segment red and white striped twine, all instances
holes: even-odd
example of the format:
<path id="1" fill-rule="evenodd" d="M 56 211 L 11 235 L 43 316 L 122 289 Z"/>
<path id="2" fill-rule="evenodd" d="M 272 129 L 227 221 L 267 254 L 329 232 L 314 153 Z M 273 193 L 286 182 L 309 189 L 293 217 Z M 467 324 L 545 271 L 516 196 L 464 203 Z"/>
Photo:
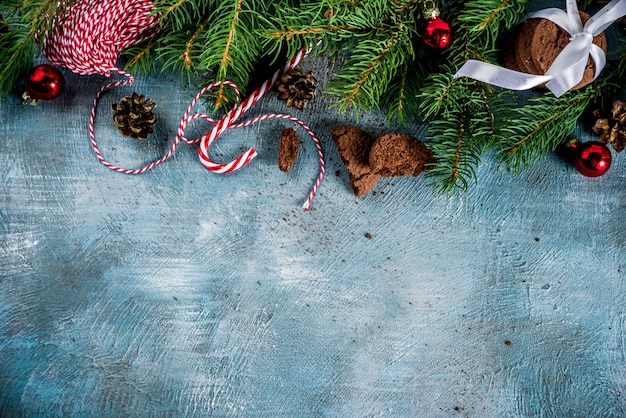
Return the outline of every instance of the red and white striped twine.
<path id="1" fill-rule="evenodd" d="M 120 51 L 155 35 L 159 31 L 158 22 L 160 16 L 154 13 L 151 0 L 84 0 L 74 3 L 65 15 L 63 22 L 46 35 L 42 48 L 44 55 L 54 64 L 63 66 L 80 75 L 101 74 L 108 76 L 113 72 L 125 76 L 126 80 L 107 83 L 97 93 L 93 102 L 89 123 L 89 133 L 92 146 L 99 161 L 112 170 L 127 174 L 138 174 L 148 171 L 171 157 L 181 140 L 191 144 L 199 144 L 198 151 L 201 164 L 212 173 L 229 173 L 243 167 L 256 156 L 256 151 L 251 148 L 233 161 L 226 163 L 214 163 L 209 156 L 209 147 L 222 133 L 231 128 L 245 127 L 264 120 L 277 118 L 290 120 L 301 126 L 316 144 L 320 162 L 320 171 L 317 179 L 303 206 L 304 210 L 308 210 L 312 200 L 323 178 L 325 170 L 324 158 L 319 141 L 311 129 L 298 118 L 285 114 L 271 114 L 263 115 L 241 123 L 234 123 L 270 90 L 278 78 L 298 64 L 306 52 L 302 49 L 287 63 L 276 72 L 249 96 L 223 116 L 217 121 L 202 113 L 190 114 L 200 97 L 208 91 L 223 84 L 234 89 L 238 98 L 240 94 L 236 85 L 228 81 L 213 83 L 201 89 L 191 102 L 181 120 L 173 144 L 164 156 L 139 169 L 127 169 L 118 167 L 110 163 L 102 156 L 95 139 L 94 124 L 98 102 L 102 94 L 108 89 L 132 83 L 134 79 L 132 75 L 115 67 Z M 214 125 L 210 132 L 195 140 L 185 138 L 185 129 L 194 119 L 205 119 Z M 64 5 L 60 1 L 59 11 Z"/>
<path id="2" fill-rule="evenodd" d="M 150 0 L 80 0 L 75 2 L 66 11 L 65 0 L 60 0 L 57 9 L 60 14 L 60 23 L 54 26 L 50 32 L 44 35 L 42 51 L 51 63 L 65 67 L 78 74 L 85 75 L 99 74 L 109 76 L 110 72 L 114 71 L 117 60 L 121 51 L 150 38 L 159 32 L 160 28 L 158 24 L 161 15 L 154 13 L 154 7 Z"/>

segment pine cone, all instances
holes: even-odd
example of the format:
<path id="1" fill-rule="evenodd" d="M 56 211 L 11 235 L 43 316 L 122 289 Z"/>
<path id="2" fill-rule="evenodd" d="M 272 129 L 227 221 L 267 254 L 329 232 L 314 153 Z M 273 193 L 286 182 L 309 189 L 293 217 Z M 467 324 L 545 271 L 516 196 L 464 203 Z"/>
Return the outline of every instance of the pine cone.
<path id="1" fill-rule="evenodd" d="M 619 153 L 626 149 L 626 102 L 618 101 L 614 102 L 612 111 L 610 116 L 603 117 L 601 110 L 595 110 L 593 115 L 597 117 L 596 124 L 592 127 L 592 131 L 599 136 L 599 141 L 606 144 L 612 145 L 615 151 Z"/>
<path id="2" fill-rule="evenodd" d="M 148 135 L 154 133 L 153 125 L 158 121 L 152 111 L 156 104 L 149 99 L 145 99 L 144 95 L 139 95 L 133 91 L 132 96 L 123 96 L 118 103 L 112 104 L 112 109 L 114 113 L 113 120 L 120 133 L 126 137 L 131 137 L 135 139 L 146 140 Z"/>
<path id="3" fill-rule="evenodd" d="M 275 88 L 278 93 L 278 99 L 282 100 L 286 100 L 286 107 L 295 107 L 300 110 L 304 109 L 308 100 L 315 98 L 315 92 L 317 80 L 312 72 L 306 73 L 298 68 L 284 74 L 276 83 Z"/>

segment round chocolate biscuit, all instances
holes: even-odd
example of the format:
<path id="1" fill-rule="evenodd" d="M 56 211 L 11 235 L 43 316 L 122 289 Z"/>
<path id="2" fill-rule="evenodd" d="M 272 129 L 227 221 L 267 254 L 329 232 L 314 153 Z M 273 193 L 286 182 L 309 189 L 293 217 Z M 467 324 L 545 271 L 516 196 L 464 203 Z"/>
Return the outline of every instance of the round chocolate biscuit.
<path id="1" fill-rule="evenodd" d="M 560 53 L 570 41 L 571 35 L 563 29 L 548 19 L 530 19 L 539 21 L 533 35 L 531 43 L 531 56 L 535 67 L 539 70 L 539 74 L 545 74 Z M 579 89 L 587 85 L 594 80 L 595 72 L 595 62 L 589 57 L 584 73 L 583 77 L 579 83 L 571 89 L 575 90 Z M 593 43 L 599 47 L 606 53 L 607 49 L 607 41 L 603 32 L 593 38 Z M 591 16 L 584 12 L 579 12 L 583 25 Z"/>
<path id="2" fill-rule="evenodd" d="M 501 54 L 501 61 L 504 67 L 512 70 L 520 72 L 522 71 L 517 62 L 515 53 L 515 49 L 511 46 L 515 45 L 515 42 L 519 34 L 521 28 L 519 25 L 509 32 L 504 38 L 500 48 Z"/>
<path id="3" fill-rule="evenodd" d="M 392 133 L 381 136 L 374 143 L 371 148 L 369 155 L 369 161 L 372 171 L 384 177 L 399 176 L 417 176 L 426 169 L 426 164 L 431 163 L 434 158 L 432 151 L 425 146 L 421 141 L 409 135 Z"/>
<path id="4" fill-rule="evenodd" d="M 524 73 L 538 75 L 543 74 L 533 61 L 532 42 L 537 27 L 540 22 L 540 19 L 528 19 L 520 25 L 517 35 L 514 42 L 515 59 L 520 70 Z"/>

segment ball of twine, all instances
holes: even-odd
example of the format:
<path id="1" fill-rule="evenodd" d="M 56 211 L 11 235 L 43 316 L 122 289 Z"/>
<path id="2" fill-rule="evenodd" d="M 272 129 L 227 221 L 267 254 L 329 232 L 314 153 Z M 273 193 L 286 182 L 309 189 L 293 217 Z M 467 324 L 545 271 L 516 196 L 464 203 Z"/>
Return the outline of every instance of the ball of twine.
<path id="1" fill-rule="evenodd" d="M 82 75 L 102 74 L 107 76 L 114 70 L 121 51 L 150 38 L 159 32 L 159 14 L 154 12 L 154 7 L 150 0 L 80 0 L 66 8 L 63 1 L 59 3 L 58 23 L 43 37 L 42 53 L 53 64 L 67 68 L 73 72 Z"/>

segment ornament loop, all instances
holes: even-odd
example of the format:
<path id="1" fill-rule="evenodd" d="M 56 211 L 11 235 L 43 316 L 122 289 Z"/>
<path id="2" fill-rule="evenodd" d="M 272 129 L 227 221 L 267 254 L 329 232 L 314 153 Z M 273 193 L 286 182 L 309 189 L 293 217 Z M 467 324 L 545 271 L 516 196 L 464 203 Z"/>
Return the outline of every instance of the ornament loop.
<path id="1" fill-rule="evenodd" d="M 436 4 L 434 0 L 425 0 L 423 4 L 423 17 L 426 19 L 430 19 L 434 18 L 439 17 L 440 13 L 439 9 Z"/>

